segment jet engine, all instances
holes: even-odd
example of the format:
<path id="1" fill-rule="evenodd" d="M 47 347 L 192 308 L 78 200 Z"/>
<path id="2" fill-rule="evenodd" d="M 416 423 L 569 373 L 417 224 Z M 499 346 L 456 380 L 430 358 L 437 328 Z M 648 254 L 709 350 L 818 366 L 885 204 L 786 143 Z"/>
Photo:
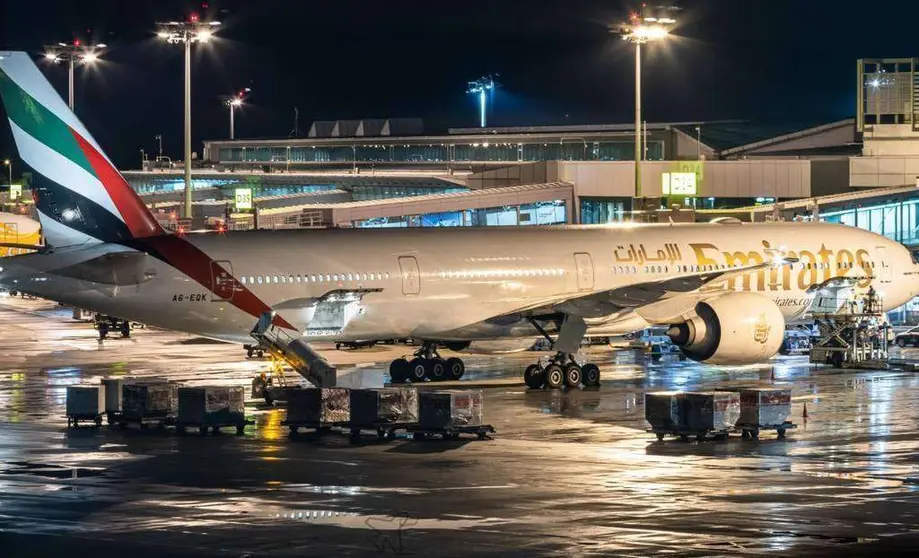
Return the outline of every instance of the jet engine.
<path id="1" fill-rule="evenodd" d="M 667 333 L 673 342 L 680 347 L 683 353 L 690 359 L 711 364 L 742 365 L 764 361 L 778 352 L 784 337 L 785 321 L 782 313 L 773 301 L 758 294 L 746 292 L 735 292 L 696 304 L 694 317 L 682 323 L 671 326 Z"/>

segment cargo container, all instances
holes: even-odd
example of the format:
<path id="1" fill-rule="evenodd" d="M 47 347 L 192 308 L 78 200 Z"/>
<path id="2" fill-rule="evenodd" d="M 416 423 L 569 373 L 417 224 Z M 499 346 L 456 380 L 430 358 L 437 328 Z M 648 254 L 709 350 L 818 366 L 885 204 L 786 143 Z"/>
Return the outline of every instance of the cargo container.
<path id="1" fill-rule="evenodd" d="M 791 391 L 787 389 L 765 388 L 749 388 L 740 390 L 740 416 L 736 426 L 742 431 L 743 436 L 757 438 L 760 430 L 776 430 L 779 437 L 783 437 L 787 429 L 796 427 L 788 421 L 791 414 Z"/>
<path id="2" fill-rule="evenodd" d="M 350 407 L 351 413 L 350 421 L 352 425 L 361 426 L 372 426 L 383 423 L 416 423 L 419 419 L 418 391 L 413 388 L 383 388 L 379 389 L 368 389 L 352 390 Z"/>
<path id="3" fill-rule="evenodd" d="M 485 438 L 488 433 L 494 433 L 494 428 L 484 422 L 484 396 L 481 390 L 449 390 L 427 391 L 419 391 L 419 422 L 417 426 L 408 427 L 415 439 L 421 439 L 430 434 L 439 434 L 444 438 L 456 438 L 463 433 L 477 434 L 481 438 Z"/>
<path id="4" fill-rule="evenodd" d="M 177 390 L 179 386 L 173 382 L 161 383 L 131 383 L 122 385 L 122 409 L 120 420 L 122 424 L 129 422 L 139 422 L 143 428 L 148 420 L 162 423 L 171 422 L 176 417 L 178 402 Z"/>
<path id="5" fill-rule="evenodd" d="M 179 433 L 184 432 L 187 427 L 198 427 L 202 434 L 206 433 L 209 427 L 216 433 L 223 426 L 235 426 L 238 434 L 242 434 L 247 423 L 244 410 L 245 391 L 243 387 L 217 386 L 203 386 L 199 387 L 178 387 L 178 412 L 176 423 Z"/>
<path id="6" fill-rule="evenodd" d="M 66 412 L 68 420 L 68 426 L 79 427 L 79 421 L 92 421 L 97 426 L 101 426 L 103 414 L 105 410 L 105 387 L 101 385 L 91 386 L 68 386 L 66 392 Z"/>
<path id="7" fill-rule="evenodd" d="M 652 431 L 663 431 L 667 432 L 676 431 L 684 428 L 681 413 L 681 398 L 683 394 L 680 392 L 656 392 L 656 393 L 645 393 L 645 418 L 651 427 Z"/>
<path id="8" fill-rule="evenodd" d="M 300 427 L 321 429 L 332 426 L 346 425 L 350 419 L 350 390 L 343 388 L 302 388 L 285 390 L 287 405 L 287 419 L 281 423 L 290 428 L 292 434 L 296 434 Z"/>
<path id="9" fill-rule="evenodd" d="M 726 432 L 734 428 L 740 416 L 740 396 L 737 392 L 715 391 L 714 392 L 692 393 L 684 393 L 682 399 L 682 412 L 687 430 L 700 433 L 705 432 Z"/>
<path id="10" fill-rule="evenodd" d="M 105 388 L 105 411 L 109 416 L 109 421 L 111 424 L 113 415 L 122 412 L 122 387 L 124 384 L 139 383 L 165 383 L 169 381 L 163 377 L 110 377 L 101 379 L 101 383 Z"/>

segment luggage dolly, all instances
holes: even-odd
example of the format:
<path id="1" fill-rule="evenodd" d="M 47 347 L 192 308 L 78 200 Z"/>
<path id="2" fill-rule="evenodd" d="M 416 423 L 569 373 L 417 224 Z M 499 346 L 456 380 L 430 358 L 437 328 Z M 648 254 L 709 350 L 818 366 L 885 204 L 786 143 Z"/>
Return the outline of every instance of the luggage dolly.
<path id="1" fill-rule="evenodd" d="M 102 414 L 76 414 L 67 416 L 68 424 L 68 428 L 80 428 L 79 421 L 91 421 L 96 428 L 101 427 L 102 423 Z"/>
<path id="2" fill-rule="evenodd" d="M 681 441 L 685 442 L 689 441 L 690 437 L 694 437 L 697 442 L 703 442 L 709 435 L 716 440 L 724 440 L 728 438 L 729 429 L 709 430 L 691 430 L 687 429 L 675 430 L 662 430 L 650 429 L 646 431 L 655 434 L 658 441 L 663 441 L 667 435 L 678 437 Z"/>
<path id="3" fill-rule="evenodd" d="M 175 415 L 170 415 L 163 413 L 128 418 L 122 413 L 115 422 L 120 429 L 125 429 L 130 425 L 137 425 L 141 431 L 147 431 L 153 428 L 163 430 L 170 426 L 174 426 L 176 419 Z"/>
<path id="4" fill-rule="evenodd" d="M 313 430 L 314 437 L 319 437 L 324 434 L 329 432 L 334 428 L 342 428 L 346 429 L 350 427 L 348 421 L 334 422 L 295 422 L 284 420 L 280 424 L 289 428 L 290 432 L 290 437 L 295 438 L 299 436 L 301 428 Z"/>
<path id="5" fill-rule="evenodd" d="M 735 430 L 740 431 L 743 439 L 758 439 L 761 430 L 775 430 L 777 434 L 777 439 L 784 439 L 786 430 L 797 428 L 797 425 L 786 420 L 783 424 L 769 425 L 743 424 L 738 424 L 735 426 Z"/>
<path id="6" fill-rule="evenodd" d="M 224 427 L 235 427 L 237 436 L 244 434 L 244 430 L 247 425 L 254 425 L 255 421 L 251 419 L 243 419 L 239 420 L 235 420 L 196 422 L 175 422 L 177 434 L 185 434 L 188 428 L 197 428 L 201 435 L 206 435 L 210 428 L 215 435 L 220 434 L 220 429 Z"/>
<path id="7" fill-rule="evenodd" d="M 352 424 L 349 426 L 351 440 L 355 441 L 359 440 L 363 431 L 375 431 L 379 440 L 383 440 L 394 439 L 396 435 L 396 431 L 408 431 L 410 427 L 417 426 L 417 423 L 383 422 L 378 422 L 364 425 L 356 425 Z"/>
<path id="8" fill-rule="evenodd" d="M 489 434 L 494 434 L 497 430 L 491 425 L 463 426 L 456 426 L 441 428 L 424 428 L 419 425 L 411 425 L 406 428 L 406 431 L 412 433 L 412 440 L 423 440 L 434 435 L 440 435 L 443 440 L 452 440 L 459 439 L 462 434 L 475 434 L 481 440 L 489 439 Z"/>

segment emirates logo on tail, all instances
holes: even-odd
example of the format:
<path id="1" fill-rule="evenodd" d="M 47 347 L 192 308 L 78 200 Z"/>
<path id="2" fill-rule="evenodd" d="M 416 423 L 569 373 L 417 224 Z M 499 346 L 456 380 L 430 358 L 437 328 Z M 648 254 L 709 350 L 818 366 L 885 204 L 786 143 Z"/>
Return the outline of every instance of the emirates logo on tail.
<path id="1" fill-rule="evenodd" d="M 769 324 L 765 313 L 761 313 L 758 317 L 753 326 L 753 337 L 754 341 L 761 344 L 765 344 L 768 340 L 771 329 L 771 325 Z"/>

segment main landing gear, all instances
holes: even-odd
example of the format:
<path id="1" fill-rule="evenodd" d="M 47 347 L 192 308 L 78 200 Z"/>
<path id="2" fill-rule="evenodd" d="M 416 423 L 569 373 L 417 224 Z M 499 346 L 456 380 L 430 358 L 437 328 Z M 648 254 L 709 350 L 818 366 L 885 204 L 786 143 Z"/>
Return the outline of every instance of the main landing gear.
<path id="1" fill-rule="evenodd" d="M 574 357 L 574 352 L 578 349 L 586 331 L 586 325 L 581 318 L 568 316 L 561 327 L 558 338 L 554 340 L 534 318 L 529 320 L 536 330 L 546 338 L 552 347 L 559 351 L 554 356 L 550 357 L 546 366 L 541 362 L 528 366 L 524 373 L 524 382 L 530 389 L 559 389 L 563 387 L 573 388 L 582 385 L 586 387 L 596 387 L 600 385 L 600 371 L 597 365 L 589 363 L 582 366 L 577 363 Z"/>
<path id="2" fill-rule="evenodd" d="M 443 359 L 437 351 L 437 342 L 424 341 L 420 349 L 413 354 L 414 358 L 410 360 L 401 357 L 391 362 L 390 367 L 391 384 L 402 384 L 408 381 L 416 383 L 423 382 L 427 379 L 434 381 L 457 380 L 461 378 L 465 371 L 465 365 L 462 359 L 454 357 Z"/>
<path id="3" fill-rule="evenodd" d="M 574 388 L 582 384 L 586 387 L 595 387 L 600 385 L 600 371 L 597 365 L 590 363 L 580 366 L 571 354 L 560 352 L 550 358 L 548 364 L 544 366 L 540 363 L 530 365 L 524 372 L 524 382 L 530 389 L 540 389 L 544 388 L 557 389 L 564 387 Z"/>

